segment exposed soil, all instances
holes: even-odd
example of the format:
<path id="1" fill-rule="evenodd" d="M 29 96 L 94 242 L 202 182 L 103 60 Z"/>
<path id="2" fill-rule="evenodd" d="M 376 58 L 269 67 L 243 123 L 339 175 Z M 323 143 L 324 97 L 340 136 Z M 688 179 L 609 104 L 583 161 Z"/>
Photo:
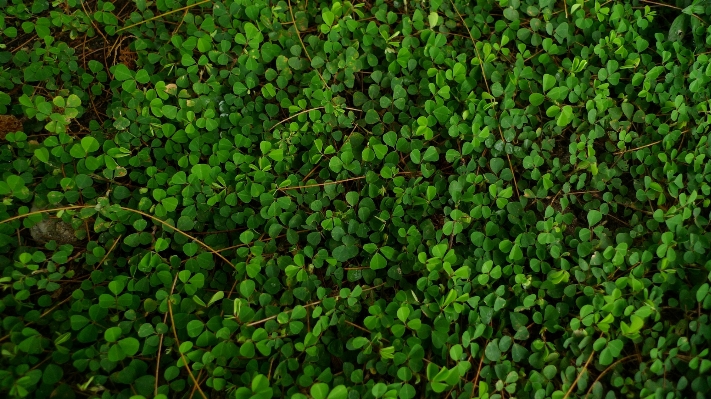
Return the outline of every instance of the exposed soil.
<path id="1" fill-rule="evenodd" d="M 21 120 L 14 116 L 10 115 L 0 115 L 0 140 L 4 140 L 7 134 L 16 132 L 23 131 L 23 125 Z"/>

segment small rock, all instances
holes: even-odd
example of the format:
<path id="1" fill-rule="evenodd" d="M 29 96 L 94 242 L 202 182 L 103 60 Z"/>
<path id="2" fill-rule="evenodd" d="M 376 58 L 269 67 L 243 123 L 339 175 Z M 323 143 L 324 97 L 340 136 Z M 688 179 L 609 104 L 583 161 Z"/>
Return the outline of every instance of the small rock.
<path id="1" fill-rule="evenodd" d="M 45 244 L 53 240 L 57 242 L 58 245 L 71 244 L 76 244 L 81 241 L 76 236 L 74 228 L 69 224 L 65 222 L 53 215 L 50 215 L 50 217 L 41 221 L 30 228 L 30 234 L 35 241 L 41 244 Z M 32 211 L 40 209 L 33 206 Z"/>

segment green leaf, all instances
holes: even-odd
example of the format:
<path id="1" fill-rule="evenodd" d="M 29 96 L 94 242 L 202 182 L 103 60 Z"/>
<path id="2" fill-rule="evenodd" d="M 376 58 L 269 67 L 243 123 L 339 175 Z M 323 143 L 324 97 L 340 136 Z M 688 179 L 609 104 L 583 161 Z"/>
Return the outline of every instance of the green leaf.
<path id="1" fill-rule="evenodd" d="M 436 11 L 433 11 L 429 14 L 428 19 L 430 29 L 434 29 L 437 25 L 438 23 L 439 17 Z"/>
<path id="2" fill-rule="evenodd" d="M 517 12 L 513 7 L 508 7 L 504 9 L 503 13 L 504 17 L 510 21 L 517 21 L 519 18 L 518 10 Z"/>
<path id="3" fill-rule="evenodd" d="M 84 149 L 78 144 L 73 144 L 70 150 L 70 155 L 75 158 L 80 159 L 78 158 L 83 158 L 87 155 Z"/>
<path id="4" fill-rule="evenodd" d="M 573 112 L 572 107 L 566 105 L 562 109 L 558 116 L 557 121 L 557 126 L 562 127 L 564 127 L 571 123 L 573 118 Z"/>
<path id="5" fill-rule="evenodd" d="M 148 73 L 148 72 L 143 69 L 139 69 L 141 70 L 138 70 L 135 76 L 135 80 L 139 83 L 142 84 L 146 84 L 150 81 L 150 77 Z"/>
<path id="6" fill-rule="evenodd" d="M 88 324 L 90 323 L 90 319 L 82 315 L 72 315 L 70 319 L 71 326 L 73 330 L 77 331 L 80 330 Z"/>
<path id="7" fill-rule="evenodd" d="M 116 342 L 121 335 L 122 335 L 122 331 L 121 328 L 117 327 L 109 327 L 104 333 L 104 337 L 106 341 L 111 342 Z"/>
<path id="8" fill-rule="evenodd" d="M 322 17 L 324 22 L 328 27 L 332 26 L 335 18 L 334 13 L 329 10 L 324 10 L 322 13 Z"/>
<path id="9" fill-rule="evenodd" d="M 333 388 L 330 392 L 327 397 L 327 399 L 346 399 L 348 394 L 348 392 L 347 388 L 343 385 L 338 385 Z"/>
<path id="10" fill-rule="evenodd" d="M 493 173 L 498 175 L 500 171 L 504 168 L 505 164 L 504 160 L 500 158 L 492 158 L 490 161 L 490 166 L 492 170 Z"/>
<path id="11" fill-rule="evenodd" d="M 282 149 L 273 149 L 275 150 L 270 151 L 268 155 L 271 159 L 278 162 L 283 160 L 284 158 L 284 154 Z"/>
<path id="12" fill-rule="evenodd" d="M 35 157 L 41 161 L 46 163 L 49 162 L 49 154 L 50 154 L 48 149 L 44 147 L 41 147 L 36 149 L 35 148 L 34 153 Z"/>
<path id="13" fill-rule="evenodd" d="M 166 210 L 166 211 L 171 212 L 175 211 L 178 205 L 178 201 L 176 198 L 172 197 L 168 197 L 161 200 L 161 204 L 162 203 Z"/>
<path id="14" fill-rule="evenodd" d="M 611 353 L 609 349 L 610 348 L 606 348 L 600 353 L 599 360 L 600 364 L 604 366 L 607 366 L 613 363 L 614 358 Z"/>
<path id="15" fill-rule="evenodd" d="M 542 94 L 538 93 L 534 93 L 529 96 L 529 100 L 532 106 L 538 106 L 542 104 L 545 98 L 546 97 Z"/>
<path id="16" fill-rule="evenodd" d="M 596 210 L 590 210 L 588 213 L 587 217 L 589 226 L 593 226 L 600 222 L 602 218 L 602 215 L 600 211 Z"/>
<path id="17" fill-rule="evenodd" d="M 140 347 L 140 343 L 137 339 L 132 337 L 128 337 L 123 339 L 118 342 L 118 344 L 121 348 L 124 354 L 128 356 L 134 356 L 138 351 Z"/>
<path id="18" fill-rule="evenodd" d="M 200 335 L 204 329 L 204 324 L 202 321 L 198 320 L 193 320 L 187 323 L 187 331 L 188 335 L 192 338 L 194 338 Z"/>
<path id="19" fill-rule="evenodd" d="M 378 113 L 374 110 L 371 109 L 367 111 L 365 116 L 365 120 L 367 124 L 375 124 L 379 122 L 380 121 L 380 117 Z"/>
<path id="20" fill-rule="evenodd" d="M 248 279 L 246 280 L 241 282 L 239 286 L 239 290 L 241 295 L 246 298 L 249 298 L 255 290 L 256 285 L 255 285 L 254 281 Z"/>
<path id="21" fill-rule="evenodd" d="M 255 346 L 253 342 L 252 341 L 248 341 L 241 345 L 239 352 L 241 356 L 247 358 L 251 358 L 255 356 Z"/>
<path id="22" fill-rule="evenodd" d="M 358 253 L 358 247 L 342 245 L 335 248 L 333 252 L 333 257 L 340 262 L 344 262 L 355 257 Z"/>
<path id="23" fill-rule="evenodd" d="M 206 181 L 210 182 L 211 180 L 211 169 L 209 165 L 203 164 L 199 164 L 192 167 L 191 172 L 195 176 L 202 181 Z"/>
<path id="24" fill-rule="evenodd" d="M 434 109 L 433 114 L 436 117 L 440 124 L 444 124 L 448 121 L 451 114 L 451 112 L 449 108 L 445 106 L 441 106 Z"/>
<path id="25" fill-rule="evenodd" d="M 61 381 L 64 374 L 64 369 L 56 364 L 50 363 L 45 369 L 42 376 L 42 381 L 43 383 L 51 386 Z"/>
<path id="26" fill-rule="evenodd" d="M 690 16 L 685 14 L 679 14 L 674 20 L 671 25 L 669 29 L 668 36 L 668 40 L 672 42 L 680 40 L 684 37 L 687 32 L 688 27 L 688 23 L 690 19 Z"/>
<path id="27" fill-rule="evenodd" d="M 161 108 L 161 113 L 166 117 L 170 119 L 176 119 L 177 115 L 178 108 L 177 107 L 172 105 L 164 104 Z"/>
<path id="28" fill-rule="evenodd" d="M 186 179 L 186 173 L 183 171 L 179 171 L 173 175 L 171 179 L 171 183 L 180 185 L 182 184 L 186 184 L 187 180 Z"/>
<path id="29" fill-rule="evenodd" d="M 493 362 L 497 362 L 501 357 L 501 352 L 500 350 L 497 342 L 492 341 L 488 343 L 485 349 L 485 355 L 488 360 Z"/>
<path id="30" fill-rule="evenodd" d="M 124 64 L 120 63 L 114 67 L 114 68 L 112 72 L 115 78 L 119 81 L 125 81 L 132 78 L 133 77 L 130 70 Z"/>
<path id="31" fill-rule="evenodd" d="M 439 159 L 439 154 L 437 150 L 434 146 L 429 146 L 422 157 L 423 160 L 429 162 L 437 162 Z"/>
<path id="32" fill-rule="evenodd" d="M 100 147 L 100 146 L 97 140 L 93 137 L 89 136 L 84 136 L 81 141 L 81 145 L 84 151 L 88 154 L 97 151 Z"/>
<path id="33" fill-rule="evenodd" d="M 315 399 L 326 399 L 329 391 L 328 385 L 324 383 L 315 383 L 310 389 L 310 393 L 312 398 Z"/>
<path id="34" fill-rule="evenodd" d="M 53 98 L 52 103 L 56 106 L 60 108 L 64 108 L 66 106 L 65 99 L 62 97 L 58 96 Z"/>
<path id="35" fill-rule="evenodd" d="M 544 92 L 547 92 L 556 85 L 556 80 L 554 76 L 548 74 L 544 74 L 543 79 L 543 88 Z"/>
<path id="36" fill-rule="evenodd" d="M 403 323 L 406 322 L 410 314 L 410 309 L 406 307 L 400 307 L 397 312 L 397 316 Z"/>
<path id="37" fill-rule="evenodd" d="M 71 94 L 67 97 L 66 102 L 66 107 L 68 107 L 75 108 L 80 106 L 81 105 L 81 101 L 79 97 L 75 94 Z"/>
<path id="38" fill-rule="evenodd" d="M 387 261 L 381 254 L 377 253 L 371 258 L 370 265 L 371 269 L 376 270 L 382 269 L 386 267 L 387 265 Z"/>

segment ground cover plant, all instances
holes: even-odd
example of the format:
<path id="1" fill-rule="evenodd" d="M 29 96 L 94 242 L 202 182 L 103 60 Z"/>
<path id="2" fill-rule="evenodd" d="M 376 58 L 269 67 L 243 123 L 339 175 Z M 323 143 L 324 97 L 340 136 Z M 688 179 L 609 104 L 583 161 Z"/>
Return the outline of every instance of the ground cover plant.
<path id="1" fill-rule="evenodd" d="M 706 398 L 711 390 L 711 290 L 711 147 L 711 2 L 704 0 L 409 0 L 330 1 L 224 0 L 0 0 L 0 396 L 11 398 L 214 398 L 262 399 L 453 398 L 521 399 Z"/>

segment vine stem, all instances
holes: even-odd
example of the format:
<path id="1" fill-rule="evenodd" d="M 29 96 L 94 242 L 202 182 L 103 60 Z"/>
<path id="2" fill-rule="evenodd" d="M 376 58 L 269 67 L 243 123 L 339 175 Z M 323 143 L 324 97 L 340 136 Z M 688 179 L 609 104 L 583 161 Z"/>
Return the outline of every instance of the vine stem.
<path id="1" fill-rule="evenodd" d="M 564 4 L 564 7 L 566 19 L 570 18 L 569 17 L 567 6 L 567 1 L 565 0 L 563 0 Z"/>
<path id="2" fill-rule="evenodd" d="M 158 396 L 159 373 L 160 369 L 160 362 L 163 343 L 164 338 L 164 334 L 161 334 L 160 337 L 159 348 L 158 346 L 157 357 L 156 368 L 155 375 L 154 396 Z M 166 324 L 168 313 L 165 313 L 163 319 L 163 323 Z M 174 284 L 171 289 L 171 290 L 175 289 L 174 288 Z M 177 273 L 176 276 L 177 278 Z M 171 294 L 172 295 L 172 290 Z"/>
<path id="3" fill-rule="evenodd" d="M 191 8 L 211 1 L 212 0 L 205 0 L 173 10 L 167 12 L 150 18 L 123 28 L 119 29 L 114 33 L 117 33 L 138 26 L 162 17 L 168 15 L 181 11 L 186 10 Z"/>
<path id="4" fill-rule="evenodd" d="M 250 245 L 252 243 L 247 243 L 245 244 L 240 244 L 224 248 L 217 250 L 218 252 L 222 252 L 242 247 Z M 275 239 L 286 237 L 286 234 L 283 234 L 273 238 L 262 239 L 261 237 L 257 241 L 266 243 Z M 314 231 L 316 230 L 305 229 L 303 230 L 296 231 L 297 235 L 298 234 L 310 231 Z"/>
<path id="5" fill-rule="evenodd" d="M 154 221 L 159 223 L 173 230 L 194 241 L 212 253 L 216 255 L 228 264 L 234 268 L 236 266 L 225 257 L 217 251 L 202 241 L 162 220 L 157 217 L 138 210 L 133 209 L 120 206 L 115 206 L 119 209 L 130 212 L 136 213 L 149 218 Z M 47 213 L 56 211 L 57 212 L 71 210 L 92 209 L 90 208 L 96 209 L 96 205 L 78 205 L 74 206 L 70 206 L 58 208 L 41 210 L 31 212 L 21 215 L 16 216 L 0 221 L 1 224 L 39 214 Z"/>
<path id="6" fill-rule="evenodd" d="M 172 229 L 190 239 L 191 239 L 199 244 L 209 251 L 221 258 L 221 259 L 234 268 L 236 266 L 225 257 L 217 251 L 211 247 L 200 240 L 182 231 L 162 220 L 152 215 L 136 210 L 119 206 L 120 209 L 131 212 L 137 213 L 141 215 L 149 218 L 159 223 Z"/>
<path id="7" fill-rule="evenodd" d="M 198 382 L 193 374 L 189 365 L 184 355 L 180 349 L 180 342 L 178 338 L 177 333 L 175 326 L 172 309 L 172 295 L 178 278 L 178 274 L 177 272 L 169 295 L 167 299 L 168 309 L 171 322 L 172 331 L 175 338 L 179 353 L 184 366 L 188 372 L 190 377 L 200 393 L 203 399 L 207 399 L 207 397 L 200 387 Z"/>
<path id="8" fill-rule="evenodd" d="M 275 319 L 278 315 L 275 315 L 247 324 L 248 327 L 251 327 L 259 325 L 271 320 Z M 305 308 L 314 306 L 318 305 L 323 302 L 320 300 L 315 302 L 313 302 L 302 306 Z M 362 292 L 367 292 L 378 288 L 385 285 L 385 283 L 382 283 L 378 285 L 373 287 L 362 290 Z M 291 310 L 286 310 L 285 313 L 287 313 L 293 311 L 293 309 L 289 309 Z"/>
<path id="9" fill-rule="evenodd" d="M 572 392 L 575 387 L 577 386 L 578 382 L 582 376 L 587 370 L 588 366 L 592 359 L 595 353 L 594 349 L 588 358 L 581 371 L 573 382 L 563 398 L 563 399 L 567 399 Z"/>
<path id="10" fill-rule="evenodd" d="M 613 154 L 614 155 L 621 155 L 629 152 L 633 152 L 642 149 L 658 144 L 662 142 L 662 140 L 660 140 L 652 143 L 631 149 L 620 151 Z"/>
<path id="11" fill-rule="evenodd" d="M 162 348 L 164 335 L 162 333 L 161 335 L 157 354 L 157 359 L 155 375 L 154 396 L 158 395 L 159 374 L 160 368 L 160 363 Z"/>
<path id="12" fill-rule="evenodd" d="M 90 18 L 91 23 L 92 25 L 99 34 L 103 38 L 105 43 L 109 42 L 105 35 L 103 33 L 95 23 L 94 18 Z M 84 3 L 85 1 L 84 0 L 80 0 L 80 4 L 86 15 L 89 16 L 89 13 L 85 7 Z"/>
<path id="13" fill-rule="evenodd" d="M 493 99 L 484 68 L 484 63 L 479 53 L 476 45 L 476 41 L 471 33 L 471 32 L 463 17 L 456 7 L 453 0 L 449 0 L 454 10 L 459 17 L 461 21 L 468 33 L 473 45 L 477 59 L 478 59 L 482 75 L 486 86 L 487 92 Z M 514 182 L 515 189 L 518 197 L 520 197 L 520 192 L 518 188 L 516 176 L 509 154 L 504 150 L 507 158 Z M 499 124 L 498 129 L 502 143 L 506 143 L 502 130 Z M 496 110 L 494 110 L 495 116 L 496 118 Z M 567 14 L 567 7 L 566 9 L 566 16 Z"/>
<path id="14" fill-rule="evenodd" d="M 310 63 L 312 63 L 312 60 L 301 37 L 295 18 L 290 0 L 288 0 L 288 5 L 290 13 L 292 18 L 294 30 L 295 30 L 305 54 L 309 60 Z M 318 69 L 314 68 L 314 70 L 318 75 L 322 81 L 325 87 L 329 87 L 327 83 Z"/>
<path id="15" fill-rule="evenodd" d="M 270 128 L 269 130 L 271 130 L 280 125 L 298 116 L 308 112 L 325 108 L 325 107 L 321 106 L 323 107 L 318 107 L 305 110 L 302 111 L 288 117 L 280 121 Z"/>
<path id="16" fill-rule="evenodd" d="M 586 399 L 590 394 L 595 384 L 606 374 L 616 366 L 621 363 L 625 362 L 633 358 L 637 357 L 637 354 L 632 354 L 620 359 L 606 368 L 602 373 L 600 373 L 593 383 L 590 386 L 588 390 L 585 395 Z"/>
<path id="17" fill-rule="evenodd" d="M 280 125 L 303 114 L 316 110 L 324 109 L 326 107 L 322 106 L 312 108 L 301 111 L 282 120 L 277 123 L 267 130 L 271 130 Z M 348 107 L 343 107 L 342 109 L 359 112 L 363 113 L 362 112 L 362 110 L 354 108 Z"/>
<path id="18" fill-rule="evenodd" d="M 101 266 L 115 248 L 120 241 L 122 237 L 122 235 L 120 235 L 114 242 L 109 250 L 104 256 L 100 262 L 95 266 L 94 270 Z"/>
<path id="19" fill-rule="evenodd" d="M 485 355 L 482 354 L 478 368 L 477 372 L 474 379 L 472 387 L 472 397 L 474 397 L 476 386 L 477 386 L 480 375 L 481 370 L 482 368 L 483 362 Z"/>
<path id="20" fill-rule="evenodd" d="M 71 294 L 70 296 L 61 301 L 51 308 L 42 313 L 39 318 L 41 319 L 43 318 L 55 310 L 60 306 L 72 299 Z M 97 267 L 101 265 L 116 246 L 115 242 L 111 248 L 97 265 Z M 8 334 L 0 338 L 0 342 L 2 342 L 11 336 Z M 28 322 L 25 326 L 29 326 L 33 324 L 33 322 Z M 5 222 L 3 220 L 0 224 Z"/>
<path id="21" fill-rule="evenodd" d="M 279 188 L 278 191 L 283 191 L 307 188 L 320 187 L 335 184 L 345 183 L 346 182 L 360 180 L 364 179 L 368 176 L 360 176 L 346 179 L 329 182 L 320 183 L 307 185 Z M 401 175 L 418 174 L 421 172 L 399 172 L 395 175 Z"/>
<path id="22" fill-rule="evenodd" d="M 658 2 L 649 0 L 640 0 L 640 2 L 645 3 L 651 4 L 659 6 L 666 7 L 678 10 L 682 10 L 682 8 L 668 4 Z M 699 20 L 699 21 L 704 22 L 702 18 L 693 13 L 689 15 L 691 15 Z"/>

